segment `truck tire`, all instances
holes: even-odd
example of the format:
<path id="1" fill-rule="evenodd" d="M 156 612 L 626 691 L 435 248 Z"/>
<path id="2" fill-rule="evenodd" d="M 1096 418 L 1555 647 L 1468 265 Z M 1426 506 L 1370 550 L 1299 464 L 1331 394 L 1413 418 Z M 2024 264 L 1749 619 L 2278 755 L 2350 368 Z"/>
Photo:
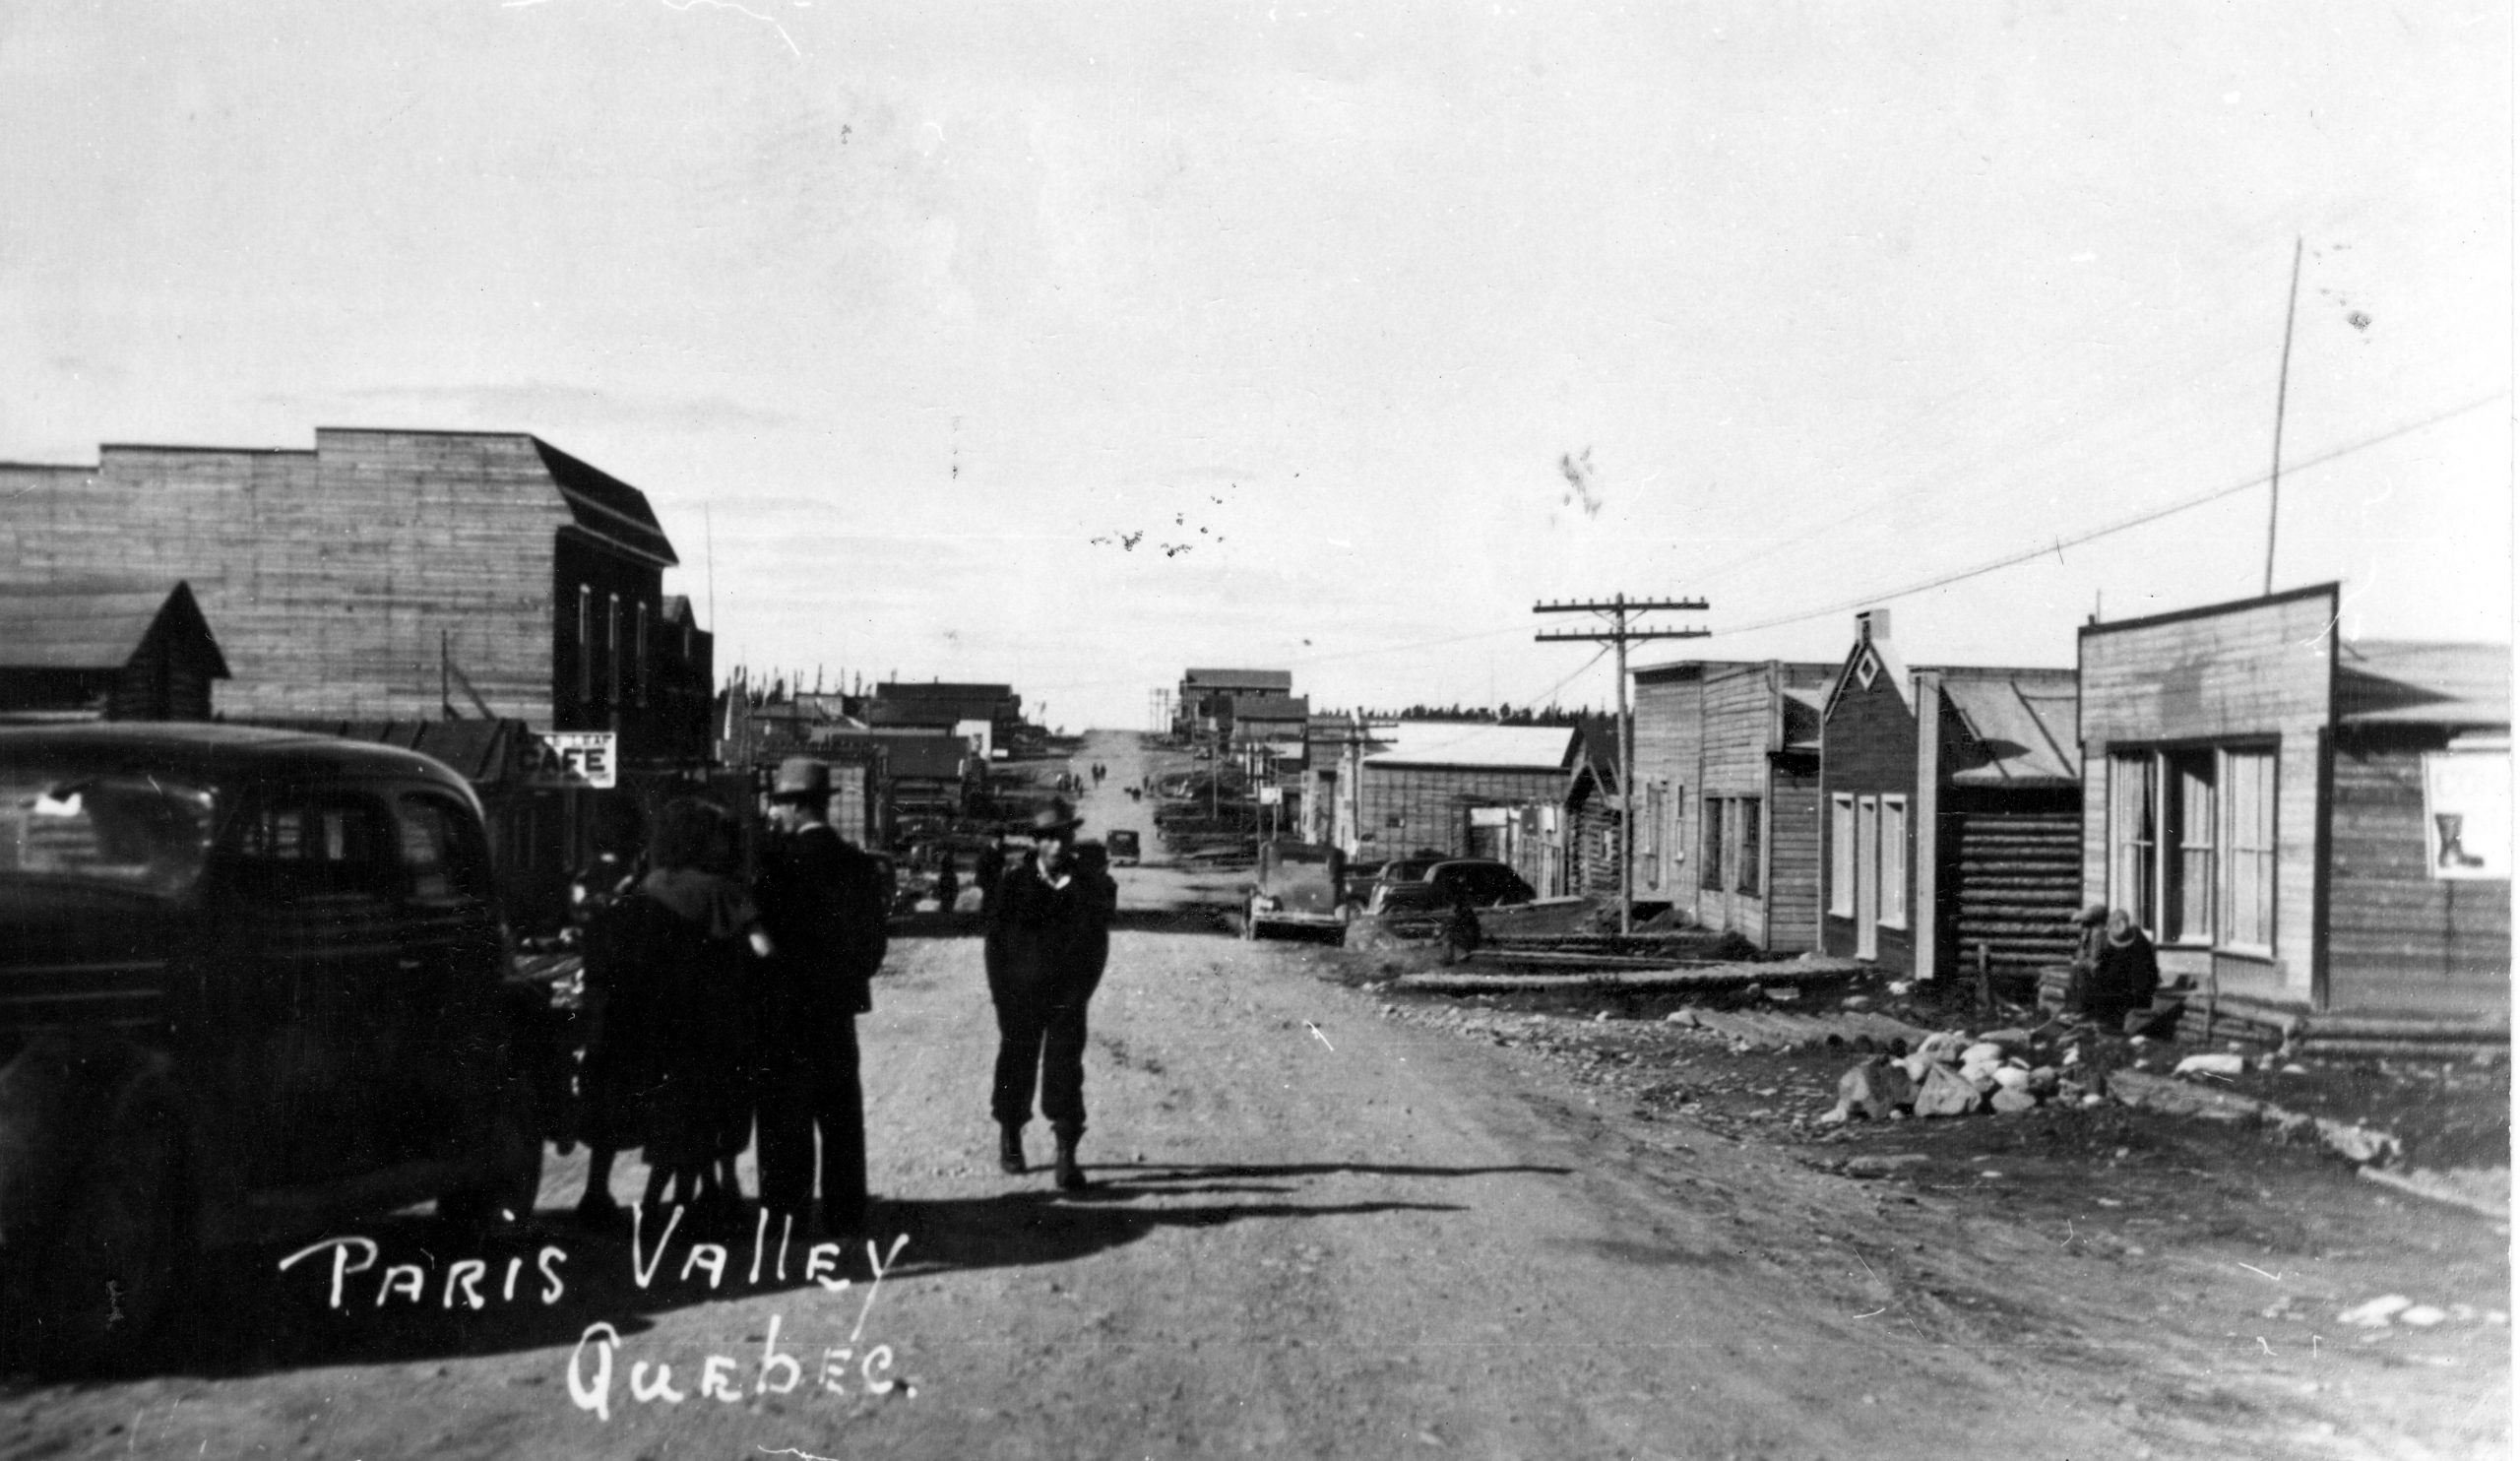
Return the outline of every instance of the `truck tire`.
<path id="1" fill-rule="evenodd" d="M 117 1369 L 130 1361 L 153 1332 L 191 1258 L 183 1128 L 171 1104 L 145 1096 L 114 1120 L 94 1158 L 77 1179 L 49 1239 L 9 1255 L 3 1294 L 11 1360 L 47 1374 L 83 1374 Z"/>

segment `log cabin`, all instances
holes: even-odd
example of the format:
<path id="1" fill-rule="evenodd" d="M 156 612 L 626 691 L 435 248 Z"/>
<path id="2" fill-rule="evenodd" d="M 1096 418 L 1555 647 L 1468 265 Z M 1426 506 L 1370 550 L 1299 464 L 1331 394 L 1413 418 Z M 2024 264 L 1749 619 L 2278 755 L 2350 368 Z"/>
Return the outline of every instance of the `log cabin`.
<path id="1" fill-rule="evenodd" d="M 188 584 L 106 579 L 73 579 L 57 583 L 0 583 L 0 720 L 60 719 L 148 720 L 209 720 L 213 713 L 213 681 L 230 676 L 225 661 Z"/>

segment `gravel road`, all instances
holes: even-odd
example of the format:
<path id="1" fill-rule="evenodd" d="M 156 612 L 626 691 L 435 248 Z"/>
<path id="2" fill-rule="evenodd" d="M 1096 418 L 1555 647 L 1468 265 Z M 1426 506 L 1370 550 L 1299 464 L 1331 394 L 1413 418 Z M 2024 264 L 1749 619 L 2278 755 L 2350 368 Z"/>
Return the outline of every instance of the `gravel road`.
<path id="1" fill-rule="evenodd" d="M 2270 1435 L 2262 1414 L 2152 1413 L 2095 1393 L 2068 1346 L 1926 1340 L 1890 1311 L 1895 1274 L 1841 1237 L 1878 1227 L 1872 1189 L 1676 1122 L 1639 1132 L 1524 1055 L 1385 1014 L 1377 997 L 1318 978 L 1299 952 L 1227 939 L 1172 912 L 1224 890 L 1166 867 L 1124 870 L 1124 921 L 1093 1019 L 1085 1193 L 996 1172 L 985 1092 L 994 1038 L 975 931 L 938 921 L 903 933 L 863 1024 L 879 1250 L 819 1254 L 744 1223 L 711 1233 L 595 1235 L 568 1222 L 584 1158 L 554 1159 L 533 1229 L 463 1248 L 417 1216 L 361 1226 L 364 1247 L 250 1254 L 186 1313 L 150 1375 L 71 1388 L 15 1381 L 0 1399 L 0 1455 L 698 1457 L 1406 1456 L 1937 1457 L 2346 1454 Z M 1090 829 L 1152 824 L 1118 790 L 1138 776 L 1133 736 L 1088 742 L 1115 774 L 1085 805 Z M 628 1197 L 643 1174 L 626 1163 L 615 1190 Z"/>

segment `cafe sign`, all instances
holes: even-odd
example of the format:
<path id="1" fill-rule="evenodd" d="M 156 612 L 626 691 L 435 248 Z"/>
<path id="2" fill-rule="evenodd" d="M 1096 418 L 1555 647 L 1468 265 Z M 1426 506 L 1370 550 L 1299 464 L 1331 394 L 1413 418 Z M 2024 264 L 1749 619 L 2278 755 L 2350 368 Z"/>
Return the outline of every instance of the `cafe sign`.
<path id="1" fill-rule="evenodd" d="M 612 731 L 552 732 L 525 735 L 518 742 L 514 779 L 519 786 L 542 789 L 611 789 L 616 785 L 617 733 Z"/>

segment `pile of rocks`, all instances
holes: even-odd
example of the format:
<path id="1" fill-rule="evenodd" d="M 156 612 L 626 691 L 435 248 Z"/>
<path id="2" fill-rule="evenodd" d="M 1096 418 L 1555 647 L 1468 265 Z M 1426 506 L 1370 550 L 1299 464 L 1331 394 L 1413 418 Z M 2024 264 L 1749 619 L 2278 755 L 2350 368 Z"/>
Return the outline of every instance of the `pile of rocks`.
<path id="1" fill-rule="evenodd" d="M 1846 1072 L 1840 1080 L 1838 1105 L 1818 1119 L 1824 1124 L 1838 1124 L 1859 1115 L 1878 1120 L 1909 1112 L 1919 1116 L 1966 1115 L 1979 1112 L 2019 1113 L 2056 1101 L 2085 1107 L 2104 1101 L 2105 1079 L 2087 1062 L 2081 1045 L 2059 1042 L 2050 1028 L 2038 1029 L 2006 1028 L 1976 1034 L 1957 1029 L 1931 1035 L 1906 1055 L 1873 1055 Z"/>

